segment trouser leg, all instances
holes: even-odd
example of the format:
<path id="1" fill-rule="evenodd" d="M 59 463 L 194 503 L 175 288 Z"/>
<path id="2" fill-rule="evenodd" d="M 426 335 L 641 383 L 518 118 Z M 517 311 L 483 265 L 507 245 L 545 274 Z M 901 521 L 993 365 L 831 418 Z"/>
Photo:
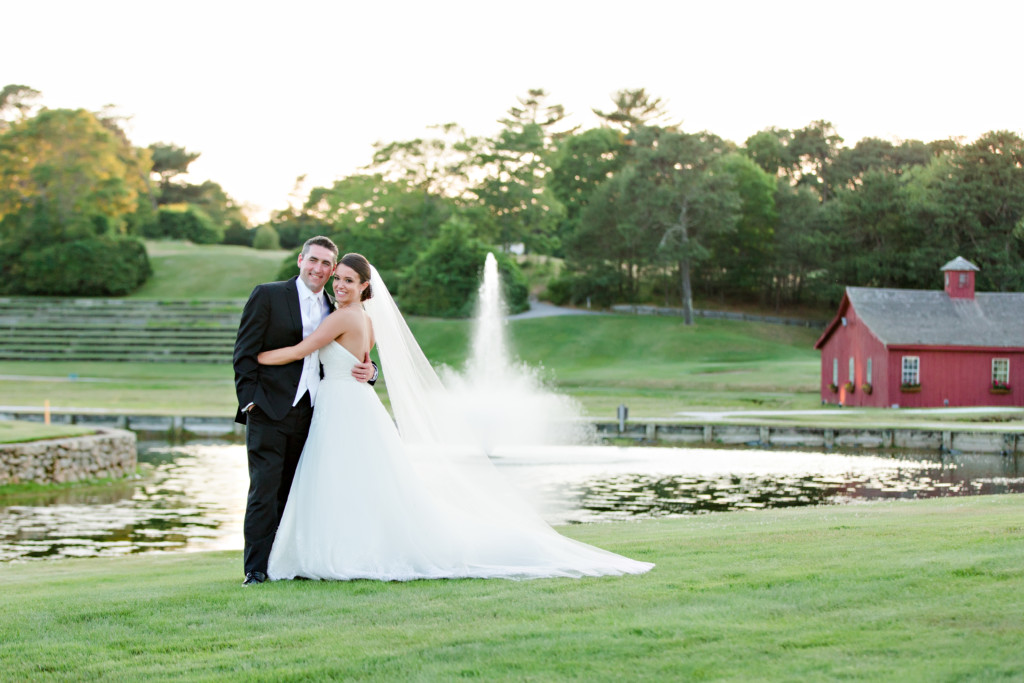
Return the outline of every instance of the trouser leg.
<path id="1" fill-rule="evenodd" d="M 245 572 L 256 571 L 266 573 L 268 559 L 278 525 L 282 516 L 296 468 L 308 431 L 313 412 L 306 397 L 280 421 L 272 421 L 256 406 L 249 415 L 246 439 L 250 482 L 244 524 L 245 547 L 243 560 Z"/>

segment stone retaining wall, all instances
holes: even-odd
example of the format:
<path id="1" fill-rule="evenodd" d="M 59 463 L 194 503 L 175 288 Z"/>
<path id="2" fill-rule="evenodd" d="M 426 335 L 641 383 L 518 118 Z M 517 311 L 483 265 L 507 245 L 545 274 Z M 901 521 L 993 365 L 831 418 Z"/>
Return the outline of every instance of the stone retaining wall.
<path id="1" fill-rule="evenodd" d="M 653 420 L 637 420 L 624 423 L 599 422 L 595 425 L 599 436 L 632 439 L 639 441 L 696 445 L 705 444 L 771 447 L 850 448 L 913 450 L 972 453 L 988 453 L 1010 455 L 1024 452 L 1024 433 L 1009 431 L 934 430 L 914 429 L 875 429 L 855 427 L 841 428 L 751 425 L 663 423 Z"/>
<path id="2" fill-rule="evenodd" d="M 136 435 L 132 432 L 121 429 L 99 429 L 97 434 L 16 444 L 0 444 L 0 485 L 30 482 L 41 483 L 60 483 L 84 480 L 122 477 L 135 473 L 137 461 Z"/>

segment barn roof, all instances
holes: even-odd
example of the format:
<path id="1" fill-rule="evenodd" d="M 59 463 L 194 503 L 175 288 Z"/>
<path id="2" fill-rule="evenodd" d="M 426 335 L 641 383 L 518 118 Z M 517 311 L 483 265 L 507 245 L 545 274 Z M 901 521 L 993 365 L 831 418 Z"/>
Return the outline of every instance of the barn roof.
<path id="1" fill-rule="evenodd" d="M 884 345 L 918 345 L 1024 348 L 1024 293 L 976 293 L 973 299 L 951 298 L 943 291 L 847 287 L 846 297 L 862 321 Z"/>

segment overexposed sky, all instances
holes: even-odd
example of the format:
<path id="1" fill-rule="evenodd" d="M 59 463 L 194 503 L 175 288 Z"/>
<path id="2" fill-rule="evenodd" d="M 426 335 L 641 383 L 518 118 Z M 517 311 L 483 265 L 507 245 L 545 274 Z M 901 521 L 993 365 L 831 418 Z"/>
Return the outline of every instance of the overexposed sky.
<path id="1" fill-rule="evenodd" d="M 1024 91 L 1021 87 L 1019 27 L 1024 23 L 1024 3 L 995 0 L 963 2 L 783 0 L 768 1 L 592 0 L 587 1 L 339 0 L 181 0 L 169 4 L 135 0 L 6 0 L 0 4 L 0 85 L 22 83 L 42 92 L 42 105 L 97 110 L 110 103 L 129 120 L 128 134 L 137 146 L 166 141 L 203 154 L 191 167 L 191 181 L 215 180 L 257 220 L 300 199 L 290 197 L 297 177 L 306 174 L 309 185 L 327 185 L 372 160 L 372 144 L 428 135 L 427 126 L 455 121 L 477 136 L 494 134 L 507 110 L 530 88 L 543 88 L 584 127 L 598 125 L 591 108 L 609 109 L 615 90 L 641 87 L 665 101 L 672 116 L 688 131 L 708 130 L 739 143 L 766 126 L 796 128 L 818 119 L 830 120 L 850 147 L 863 137 L 933 140 L 959 136 L 972 140 L 988 130 L 1024 131 Z"/>

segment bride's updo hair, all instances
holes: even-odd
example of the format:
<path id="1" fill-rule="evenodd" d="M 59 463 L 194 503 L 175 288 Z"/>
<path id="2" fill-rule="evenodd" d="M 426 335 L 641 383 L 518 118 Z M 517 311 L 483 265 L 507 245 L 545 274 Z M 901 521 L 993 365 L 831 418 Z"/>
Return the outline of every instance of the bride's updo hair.
<path id="1" fill-rule="evenodd" d="M 367 259 L 359 253 L 346 253 L 339 262 L 339 265 L 346 265 L 357 273 L 360 278 L 360 283 L 368 283 L 371 277 L 370 265 Z M 372 297 L 372 285 L 368 285 L 361 295 L 361 301 L 364 301 Z"/>

